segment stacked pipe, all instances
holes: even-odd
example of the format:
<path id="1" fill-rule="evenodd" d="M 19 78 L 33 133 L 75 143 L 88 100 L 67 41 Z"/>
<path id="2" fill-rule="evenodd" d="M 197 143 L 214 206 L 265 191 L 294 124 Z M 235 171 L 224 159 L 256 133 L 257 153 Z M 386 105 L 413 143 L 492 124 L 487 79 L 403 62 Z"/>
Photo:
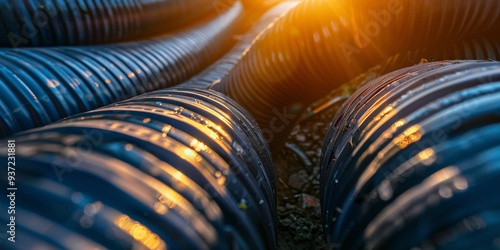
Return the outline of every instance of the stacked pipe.
<path id="1" fill-rule="evenodd" d="M 472 148 L 467 143 L 477 135 L 492 135 L 499 132 L 494 125 L 499 108 L 494 104 L 496 88 L 495 70 L 497 63 L 446 62 L 430 64 L 392 73 L 379 79 L 386 84 L 370 84 L 355 94 L 333 121 L 325 141 L 323 162 L 321 194 L 324 226 L 327 242 L 332 248 L 353 249 L 363 248 L 388 249 L 434 248 L 454 249 L 458 247 L 487 248 L 498 246 L 498 204 L 491 201 L 495 195 L 491 190 L 496 188 L 498 147 L 495 135 L 487 142 L 475 141 L 478 149 L 467 155 Z M 249 110 L 262 128 L 273 152 L 279 151 L 303 107 L 368 69 L 381 64 L 379 74 L 411 65 L 422 58 L 431 60 L 450 59 L 499 59 L 498 28 L 500 8 L 498 1 L 375 1 L 328 1 L 312 0 L 302 2 L 263 34 L 228 74 L 211 87 L 228 95 Z M 372 131 L 377 115 L 381 119 L 397 104 L 405 104 L 405 100 L 420 91 L 425 93 L 406 107 L 406 112 L 384 124 L 383 129 L 374 134 L 355 134 Z M 465 110 L 469 112 L 462 126 L 442 121 Z M 426 148 L 415 148 L 419 141 L 431 138 L 436 134 L 426 132 L 441 132 L 440 141 L 426 144 Z M 406 122 L 405 115 L 422 119 L 427 115 L 433 118 L 429 127 L 420 127 L 422 121 Z M 423 85 L 419 90 L 391 92 L 398 86 L 406 86 L 401 80 L 404 76 L 409 86 Z M 414 178 L 398 191 L 392 186 L 405 179 L 405 172 Z M 463 81 L 452 81 L 441 89 L 439 83 L 468 75 Z M 449 108 L 437 117 L 432 117 L 428 110 L 438 113 L 438 108 Z M 440 79 L 430 87 L 425 77 Z M 446 156 L 434 155 L 442 147 L 446 148 Z M 436 161 L 438 165 L 423 174 L 424 169 Z M 419 108 L 437 99 L 442 102 L 431 103 L 432 107 Z M 378 148 L 371 143 L 376 139 L 381 141 Z M 458 145 L 462 147 L 457 153 L 451 149 Z M 436 72 L 440 66 L 447 69 Z M 400 126 L 407 130 L 395 130 Z"/>
<path id="2" fill-rule="evenodd" d="M 332 122 L 323 148 L 322 177 L 322 211 L 327 242 L 338 249 L 410 249 L 415 248 L 428 249 L 493 249 L 498 236 L 500 203 L 494 198 L 498 189 L 500 145 L 498 138 L 500 115 L 499 97 L 500 64 L 496 62 L 472 61 L 444 61 L 418 65 L 393 72 L 370 82 L 348 100 Z"/>
<path id="3" fill-rule="evenodd" d="M 241 56 L 235 56 L 251 39 L 246 39 L 227 57 L 190 82 L 204 86 L 231 69 L 227 75 L 211 85 L 229 97 L 211 90 L 177 88 L 157 91 L 106 107 L 71 117 L 62 122 L 22 133 L 9 139 L 20 144 L 17 151 L 19 196 L 19 236 L 32 240 L 10 246 L 22 249 L 43 246 L 55 248 L 223 248 L 263 249 L 276 247 L 275 220 L 275 182 L 269 150 L 259 128 L 263 130 L 274 153 L 278 150 L 304 107 L 351 78 L 397 54 L 387 61 L 385 69 L 399 68 L 411 63 L 402 59 L 411 54 L 429 58 L 498 58 L 498 38 L 500 2 L 491 0 L 471 1 L 346 1 L 308 0 L 301 3 L 266 29 Z M 340 247 L 362 247 L 375 248 L 456 244 L 473 244 L 477 230 L 463 238 L 459 237 L 461 221 L 490 222 L 475 224 L 486 233 L 478 236 L 488 238 L 496 228 L 495 203 L 477 199 L 478 208 L 470 206 L 448 216 L 440 216 L 447 206 L 476 198 L 478 192 L 495 186 L 496 145 L 478 142 L 473 155 L 460 161 L 450 156 L 448 144 L 468 147 L 461 142 L 478 134 L 493 136 L 496 107 L 493 83 L 480 89 L 471 82 L 497 67 L 496 62 L 459 62 L 435 63 L 395 72 L 368 86 L 336 118 L 348 127 L 356 125 L 352 133 L 338 132 L 334 121 L 324 149 L 323 188 L 323 205 L 328 242 Z M 159 37 L 150 41 L 82 47 L 2 49 L 0 79 L 3 135 L 47 124 L 62 118 L 184 81 L 195 74 L 224 52 L 224 45 L 238 26 L 243 7 L 238 2 L 216 19 L 174 37 Z M 123 35 L 127 27 L 149 27 L 150 22 L 171 20 L 162 9 L 173 1 L 156 1 L 82 4 L 57 2 L 47 9 L 62 11 L 65 15 L 50 20 L 39 41 L 34 38 L 25 45 L 51 45 L 60 38 L 62 44 L 81 44 L 120 41 L 151 35 L 149 29 L 136 28 Z M 440 165 L 423 177 L 420 172 L 397 193 L 387 193 L 373 210 L 363 210 L 375 198 L 368 193 L 380 168 L 393 159 L 370 149 L 368 140 L 384 140 L 363 131 L 378 133 L 378 120 L 382 129 L 396 123 L 395 131 L 403 135 L 381 142 L 381 149 L 402 157 L 407 167 L 419 164 L 432 165 L 439 156 L 454 166 Z M 441 113 L 430 107 L 413 122 L 399 123 L 386 114 L 394 110 L 378 109 L 385 104 L 409 105 L 401 115 L 407 115 L 416 110 L 413 99 L 405 100 L 417 92 L 422 100 L 452 97 L 438 104 L 448 108 Z M 39 16 L 33 1 L 9 2 L 0 27 L 6 32 L 24 29 L 10 17 Z M 465 125 L 456 127 L 438 120 L 463 111 L 462 101 L 482 107 L 473 110 Z M 408 152 L 433 129 L 444 130 L 447 138 L 417 152 Z M 416 87 L 424 74 L 440 79 L 433 86 L 425 85 L 404 95 L 405 86 Z M 400 208 L 413 216 L 409 222 L 396 221 L 396 227 L 388 226 Z M 437 83 L 469 73 L 473 80 L 453 81 L 441 88 Z M 410 211 L 424 197 L 436 197 L 429 206 Z M 405 233 L 416 227 L 423 233 L 411 241 L 405 241 Z M 62 26 L 79 30 L 63 38 L 59 32 Z M 442 217 L 441 224 L 429 226 L 419 222 Z M 352 113 L 363 118 L 358 127 L 358 120 L 342 120 Z M 194 1 L 179 1 L 179 6 L 194 6 Z M 360 143 L 364 149 L 351 148 L 352 142 Z M 55 210 L 57 204 L 67 208 L 64 213 Z M 88 15 L 98 17 L 96 24 L 89 21 Z M 95 39 L 80 37 L 84 30 Z M 425 119 L 426 111 L 432 119 L 423 127 Z M 337 174 L 345 177 L 338 187 Z M 150 9 L 153 19 L 141 10 Z M 408 79 L 404 84 L 390 79 Z M 194 8 L 182 7 L 181 14 Z M 1 214 L 2 223 L 11 219 Z M 496 81 L 487 79 L 479 85 Z M 206 13 L 203 8 L 193 13 Z M 108 40 L 104 34 L 114 34 Z M 378 218 L 374 211 L 382 211 Z"/>
<path id="4" fill-rule="evenodd" d="M 18 241 L 14 243 L 2 242 L 3 247 L 15 249 L 32 249 L 36 247 L 79 249 L 95 248 L 124 249 L 146 248 L 153 249 L 271 249 L 277 246 L 275 226 L 276 219 L 275 184 L 274 170 L 269 149 L 253 117 L 235 102 L 215 91 L 181 87 L 159 90 L 99 109 L 73 116 L 48 126 L 19 133 L 7 139 L 18 145 L 16 155 L 17 219 L 16 223 Z M 241 12 L 241 7 L 237 4 L 213 22 L 212 27 L 225 34 L 217 39 L 207 37 L 211 45 L 219 43 L 232 32 L 237 24 L 230 24 Z M 231 52 L 233 57 L 258 34 L 257 30 L 266 26 L 293 5 L 281 4 L 264 15 L 241 43 Z M 61 48 L 89 55 L 94 52 L 103 57 L 117 55 L 113 51 L 122 44 L 115 45 L 102 52 L 92 47 Z M 161 59 L 164 54 L 149 57 L 143 43 L 134 47 L 137 57 L 124 63 L 146 63 L 148 59 Z M 139 84 L 129 83 L 120 89 L 134 91 Z M 3 214 L 0 220 L 6 225 L 11 219 Z M 224 74 L 209 69 L 204 72 L 209 75 Z M 214 31 L 200 29 L 200 36 Z M 1 210 L 8 209 L 9 204 L 1 202 Z M 113 64 L 122 57 L 108 58 Z M 152 69 L 153 64 L 143 66 L 142 70 Z M 182 59 L 194 63 L 194 56 Z M 152 84 L 151 78 L 138 83 Z M 2 178 L 3 184 L 9 185 L 8 178 Z M 188 34 L 186 40 L 190 41 L 195 36 Z M 67 59 L 67 64 L 80 62 Z M 182 35 L 171 39 L 181 41 Z M 187 44 L 180 44 L 178 48 L 184 49 Z M 108 74 L 113 77 L 118 71 L 114 71 Z M 51 48 L 51 52 L 56 52 L 60 48 Z M 158 69 L 159 74 L 168 75 Z M 137 90 L 131 96 L 142 92 Z"/>
<path id="5" fill-rule="evenodd" d="M 450 43 L 463 41 L 467 38 L 484 36 L 491 41 L 498 41 L 500 25 L 500 2 L 493 0 L 469 1 L 465 0 L 453 1 L 442 0 L 406 1 L 389 0 L 385 1 L 353 0 L 332 1 L 324 0 L 305 0 L 273 25 L 245 54 L 237 65 L 217 84 L 213 88 L 229 96 L 248 109 L 258 122 L 271 145 L 272 152 L 279 151 L 302 110 L 310 104 L 352 78 L 377 65 L 395 54 L 418 49 L 429 48 L 428 52 L 433 52 L 448 48 Z M 413 65 L 409 60 L 399 67 Z M 461 57 L 448 59 L 469 59 L 466 54 Z M 433 53 L 428 53 L 425 58 L 434 58 Z"/>
<path id="6" fill-rule="evenodd" d="M 499 54 L 498 39 L 499 5 L 497 1 L 404 1 L 338 1 L 312 1 L 305 1 L 276 23 L 249 49 L 228 75 L 212 87 L 236 100 L 250 111 L 266 134 L 274 153 L 278 151 L 302 108 L 341 84 L 376 65 L 385 62 L 380 73 L 413 64 L 409 57 L 436 59 L 468 58 L 497 59 Z M 477 195 L 494 186 L 496 174 L 494 170 L 498 144 L 488 143 L 473 155 L 456 162 L 451 154 L 441 168 L 405 187 L 413 192 L 392 204 L 380 203 L 377 211 L 365 203 L 375 198 L 373 183 L 366 180 L 392 159 L 387 153 L 399 148 L 393 145 L 387 151 L 371 149 L 370 153 L 377 161 L 365 160 L 357 165 L 357 161 L 371 145 L 368 141 L 354 153 L 349 150 L 363 140 L 380 138 L 389 144 L 393 138 L 381 133 L 364 137 L 344 131 L 363 122 L 352 116 L 358 115 L 363 119 L 365 114 L 379 114 L 373 111 L 390 93 L 390 89 L 372 98 L 365 99 L 368 90 L 378 93 L 384 85 L 371 84 L 353 97 L 339 116 L 344 123 L 334 120 L 332 127 L 339 129 L 330 131 L 324 151 L 322 200 L 327 241 L 331 246 L 346 249 L 359 248 L 398 249 L 411 248 L 473 246 L 479 239 L 488 240 L 480 247 L 491 247 L 496 237 L 497 204 Z M 472 133 L 463 138 L 454 138 L 460 130 L 449 124 L 445 134 L 447 139 L 427 146 L 433 147 L 448 143 L 463 144 L 485 125 L 492 124 L 497 111 L 496 106 L 489 106 L 487 111 L 480 109 L 469 111 L 478 113 L 469 121 L 480 120 L 461 129 Z M 485 84 L 496 79 L 484 80 L 479 72 L 492 70 L 487 63 L 470 65 L 471 71 L 466 70 L 468 62 L 459 62 L 466 65 L 462 69 L 450 67 L 449 71 L 426 75 L 438 77 L 448 74 L 454 77 L 463 77 L 471 72 L 478 73 L 470 77 Z M 412 164 L 429 165 L 425 160 L 431 150 L 405 151 L 395 159 Z M 418 107 L 448 94 L 455 94 L 451 87 L 446 90 L 434 89 L 427 91 L 428 99 L 412 105 L 407 111 L 426 112 Z M 406 147 L 423 132 L 411 126 L 418 123 L 411 123 L 394 138 Z M 494 92 L 489 85 L 474 89 L 468 77 L 461 86 L 463 91 L 451 99 L 478 92 L 485 95 Z M 468 203 L 469 199 L 483 207 L 468 206 L 441 219 L 454 203 Z M 464 223 L 473 221 L 477 231 L 461 232 Z M 404 73 L 396 72 L 380 79 L 400 79 Z M 415 69 L 405 70 L 409 77 L 423 74 Z M 462 172 L 470 165 L 478 166 L 478 172 Z M 488 96 L 483 103 L 493 104 L 494 97 Z M 397 119 L 386 124 L 386 128 L 399 123 Z M 434 124 L 447 117 L 448 113 L 434 120 Z M 383 208 L 382 215 L 370 221 Z M 446 168 L 453 161 L 458 167 Z M 411 211 L 411 222 L 404 223 Z M 499 129 L 491 128 L 487 133 L 492 134 Z M 404 85 L 399 80 L 390 86 Z M 461 108 L 457 108 L 447 112 L 458 113 Z M 394 93 L 405 98 L 410 94 Z M 373 124 L 365 123 L 368 132 Z M 431 203 L 424 203 L 425 199 L 432 199 Z M 418 235 L 409 235 L 417 229 Z M 383 171 L 376 180 L 381 181 Z M 426 205 L 438 205 L 427 209 Z M 422 91 L 430 87 L 423 85 Z M 353 112 L 351 116 L 341 114 Z M 488 157 L 484 162 L 480 156 Z M 427 194 L 419 193 L 423 188 Z M 366 99 L 374 102 L 365 104 Z M 335 130 L 342 136 L 335 136 Z"/>
<path id="7" fill-rule="evenodd" d="M 97 108 L 147 92 L 175 85 L 188 79 L 220 56 L 230 44 L 231 38 L 241 23 L 243 11 L 241 4 L 237 3 L 212 20 L 193 28 L 174 35 L 160 35 L 147 40 L 132 41 L 115 44 L 86 46 L 9 49 L 0 49 L 0 87 L 2 94 L 0 105 L 0 136 L 7 136 L 16 132 L 48 124 L 68 116 Z M 200 4 L 206 1 L 163 1 L 134 1 L 150 7 L 144 9 L 158 8 L 158 14 L 142 12 L 125 19 L 142 29 L 149 21 L 140 22 L 142 17 L 159 21 L 180 15 L 190 6 L 196 3 Z M 106 22 L 99 19 L 93 20 L 90 27 L 99 27 L 111 33 L 105 36 L 113 35 L 118 26 L 125 25 L 118 14 L 114 21 Z M 67 9 L 50 21 L 59 22 L 59 18 L 69 18 L 68 23 L 79 26 L 81 22 L 67 17 L 76 9 Z M 97 31 L 90 33 L 82 33 L 76 29 L 72 34 L 85 35 L 95 39 Z M 126 9 L 126 5 L 112 5 L 106 10 L 110 12 L 119 6 Z M 16 18 L 13 11 L 3 19 Z M 68 1 L 68 5 L 76 5 L 75 1 Z M 175 2 L 178 8 L 169 9 Z M 16 4 L 22 5 L 22 1 L 15 1 Z M 171 16 L 163 17 L 171 12 Z M 128 12 L 120 11 L 123 15 Z"/>

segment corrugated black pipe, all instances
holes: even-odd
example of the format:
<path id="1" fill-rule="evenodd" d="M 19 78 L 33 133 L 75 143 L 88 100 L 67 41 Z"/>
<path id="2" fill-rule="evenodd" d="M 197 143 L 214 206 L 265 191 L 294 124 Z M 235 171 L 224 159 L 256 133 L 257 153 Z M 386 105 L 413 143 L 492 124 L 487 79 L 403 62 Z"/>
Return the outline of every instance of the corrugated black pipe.
<path id="1" fill-rule="evenodd" d="M 430 247 L 444 249 L 461 248 L 465 246 L 482 249 L 490 249 L 497 235 L 500 205 L 493 197 L 497 196 L 492 190 L 498 189 L 498 172 L 500 107 L 498 101 L 500 90 L 500 66 L 499 62 L 457 61 L 446 61 L 421 64 L 393 72 L 372 81 L 356 92 L 344 105 L 331 124 L 325 140 L 322 165 L 322 199 L 323 220 L 327 243 L 336 249 L 405 249 Z M 462 230 L 470 220 L 483 225 L 475 230 Z"/>
<path id="2" fill-rule="evenodd" d="M 18 143 L 17 150 L 19 197 L 18 213 L 22 219 L 17 220 L 18 236 L 30 240 L 11 246 L 20 249 L 28 249 L 38 246 L 61 248 L 84 248 L 97 247 L 113 249 L 147 248 L 154 249 L 274 249 L 277 243 L 275 227 L 276 220 L 275 179 L 270 152 L 257 124 L 246 110 L 229 98 L 215 91 L 190 88 L 172 88 L 141 95 L 123 102 L 68 118 L 61 122 L 38 129 L 24 132 L 10 138 Z M 257 25 L 261 26 L 273 19 L 281 9 L 277 8 L 263 17 Z M 9 218 L 2 216 L 0 221 L 8 223 Z"/>
<path id="3" fill-rule="evenodd" d="M 1 242 L 9 249 L 29 249 L 33 246 L 72 249 L 88 249 L 92 247 L 112 249 L 135 249 L 139 247 L 153 249 L 272 249 L 276 247 L 276 221 L 275 178 L 269 151 L 255 121 L 232 100 L 214 91 L 190 89 L 168 89 L 147 94 L 103 108 L 71 117 L 61 122 L 21 133 L 8 139 L 10 144 L 3 144 L 0 148 L 9 151 L 8 147 L 16 144 L 16 177 L 14 186 L 18 188 L 16 204 L 17 230 L 19 243 Z M 9 219 L 4 212 L 0 217 L 2 223 L 8 224 Z M 4 175 L 0 182 L 8 186 L 8 178 Z M 0 208 L 7 211 L 8 204 L 2 201 Z M 9 161 L 4 153 L 2 161 Z"/>
<path id="4" fill-rule="evenodd" d="M 391 57 L 384 62 L 369 71 L 370 77 L 377 76 L 381 76 L 387 74 L 386 77 L 390 76 L 398 71 L 402 66 L 410 64 L 418 64 L 421 60 L 430 62 L 450 59 L 465 58 L 463 57 L 493 60 L 500 60 L 500 41 L 496 41 L 485 37 L 478 37 L 463 41 L 451 43 L 448 46 L 431 50 L 425 48 L 401 53 Z M 320 165 L 325 165 L 329 159 L 339 157 L 332 152 L 339 150 L 334 145 L 346 145 L 353 135 L 346 132 L 359 117 L 354 117 L 362 113 L 349 113 L 355 110 L 360 105 L 364 105 L 363 101 L 366 97 L 366 91 L 371 87 L 368 85 L 364 85 L 345 102 L 340 109 L 334 121 L 333 129 L 327 131 L 326 138 L 329 138 L 329 142 L 324 144 L 322 150 L 324 156 Z M 366 79 L 367 76 L 361 75 L 361 79 L 356 78 L 347 83 L 353 85 L 359 84 L 358 82 L 368 82 L 373 79 Z M 322 185 L 328 180 L 322 179 Z M 322 177 L 327 176 L 323 172 Z M 329 168 L 322 168 L 323 171 Z"/>
<path id="5" fill-rule="evenodd" d="M 174 36 L 168 35 L 148 40 L 107 45 L 78 47 L 30 48 L 17 50 L 9 49 L 0 49 L 0 86 L 2 98 L 0 104 L 1 113 L 0 126 L 0 136 L 5 136 L 20 131 L 48 124 L 62 118 L 106 105 L 150 91 L 175 85 L 188 79 L 220 56 L 225 51 L 229 41 L 241 22 L 243 9 L 240 3 L 235 3 L 232 7 L 213 20 L 200 26 Z"/>
<path id="6" fill-rule="evenodd" d="M 274 24 L 247 52 L 240 61 L 220 83 L 212 88 L 229 96 L 249 110 L 258 122 L 271 145 L 273 151 L 279 150 L 300 112 L 309 104 L 347 81 L 395 54 L 415 49 L 441 47 L 458 40 L 487 34 L 496 40 L 500 34 L 500 2 L 493 0 L 470 1 L 466 0 L 449 1 L 445 0 L 400 1 L 396 0 L 375 1 L 363 0 L 347 1 L 305 0 Z"/>
<path id="7" fill-rule="evenodd" d="M 106 1 L 102 0 L 88 1 L 64 0 L 28 0 L 24 1 L 14 0 L 2 0 L 0 4 L 0 47 L 9 47 L 14 48 L 32 46 L 86 45 L 119 42 L 125 40 L 135 39 L 163 31 L 167 29 L 176 28 L 180 25 L 198 19 L 212 10 L 225 7 L 217 4 L 221 0 L 124 0 Z M 232 5 L 233 0 L 225 0 L 226 5 Z"/>
<path id="8" fill-rule="evenodd" d="M 208 88 L 210 85 L 215 84 L 227 74 L 238 62 L 246 51 L 258 37 L 261 33 L 265 32 L 265 30 L 270 28 L 272 23 L 281 15 L 283 15 L 292 8 L 298 4 L 298 1 L 286 1 L 276 5 L 265 11 L 251 27 L 245 34 L 239 37 L 239 41 L 233 47 L 233 48 L 218 60 L 198 74 L 187 81 L 179 85 L 183 87 L 198 88 Z M 251 4 L 248 8 L 252 9 Z"/>

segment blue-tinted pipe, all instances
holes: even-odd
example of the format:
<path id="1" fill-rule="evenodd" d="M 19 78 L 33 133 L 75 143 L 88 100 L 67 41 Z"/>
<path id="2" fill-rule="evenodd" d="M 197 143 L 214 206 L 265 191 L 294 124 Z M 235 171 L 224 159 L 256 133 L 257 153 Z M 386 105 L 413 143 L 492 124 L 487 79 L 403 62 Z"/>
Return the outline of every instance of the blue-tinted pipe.
<path id="1" fill-rule="evenodd" d="M 4 89 L 0 105 L 7 112 L 2 112 L 0 122 L 0 137 L 24 130 L 45 125 L 68 116 L 97 108 L 147 92 L 175 85 L 188 79 L 220 56 L 226 49 L 226 45 L 240 24 L 243 9 L 240 3 L 236 3 L 233 7 L 207 23 L 176 35 L 161 36 L 148 40 L 115 44 L 80 47 L 30 48 L 17 50 L 9 49 L 0 49 L 0 88 Z"/>

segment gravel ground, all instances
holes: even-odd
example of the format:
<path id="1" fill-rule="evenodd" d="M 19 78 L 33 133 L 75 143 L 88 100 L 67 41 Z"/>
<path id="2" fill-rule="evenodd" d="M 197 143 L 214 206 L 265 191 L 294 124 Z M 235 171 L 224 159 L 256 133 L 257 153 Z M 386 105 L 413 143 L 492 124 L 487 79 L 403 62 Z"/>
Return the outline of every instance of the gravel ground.
<path id="1" fill-rule="evenodd" d="M 278 249 L 282 250 L 297 249 L 326 249 L 323 237 L 323 230 L 321 224 L 321 211 L 319 197 L 319 181 L 321 149 L 325 134 L 330 122 L 345 100 L 361 86 L 378 76 L 378 68 L 374 68 L 363 75 L 345 84 L 340 89 L 336 90 L 309 107 L 307 112 L 295 127 L 284 148 L 279 155 L 274 156 L 277 180 L 278 222 Z"/>

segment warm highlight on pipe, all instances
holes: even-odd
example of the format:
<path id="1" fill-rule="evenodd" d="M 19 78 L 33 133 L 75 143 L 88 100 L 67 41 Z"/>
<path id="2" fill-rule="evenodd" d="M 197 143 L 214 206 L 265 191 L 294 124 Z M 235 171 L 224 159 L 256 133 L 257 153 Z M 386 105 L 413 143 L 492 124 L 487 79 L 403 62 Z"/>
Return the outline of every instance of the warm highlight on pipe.
<path id="1" fill-rule="evenodd" d="M 464 0 L 453 1 L 441 0 L 406 1 L 398 0 L 374 1 L 363 0 L 347 1 L 305 0 L 278 21 L 250 47 L 238 64 L 213 89 L 223 92 L 247 108 L 258 121 L 274 152 L 280 148 L 302 109 L 315 100 L 331 91 L 350 79 L 362 73 L 393 55 L 411 50 L 425 48 L 435 51 L 447 47 L 449 43 L 455 42 L 471 37 L 483 35 L 496 39 L 500 33 L 500 2 L 493 0 L 470 1 Z M 430 58 L 434 55 L 430 53 L 426 55 Z M 468 55 L 461 55 L 465 60 Z"/>

